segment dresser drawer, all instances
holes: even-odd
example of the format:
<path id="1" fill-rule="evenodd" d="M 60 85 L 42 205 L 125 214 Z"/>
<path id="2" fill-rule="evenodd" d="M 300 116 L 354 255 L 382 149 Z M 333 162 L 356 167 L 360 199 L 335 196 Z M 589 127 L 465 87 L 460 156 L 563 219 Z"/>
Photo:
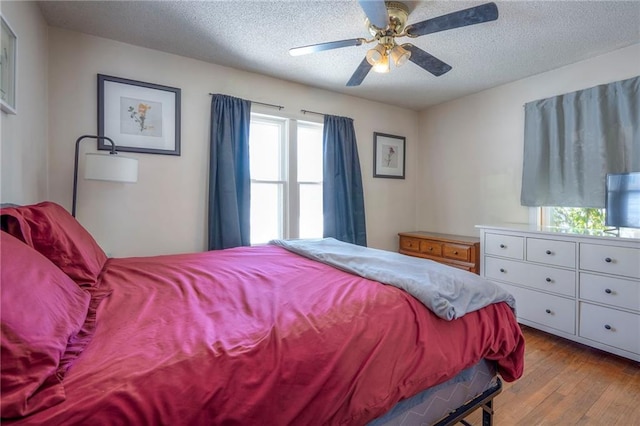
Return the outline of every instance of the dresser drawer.
<path id="1" fill-rule="evenodd" d="M 521 260 L 524 258 L 524 239 L 523 237 L 489 233 L 485 234 L 485 245 L 484 249 L 486 254 L 495 255 L 510 258 Z"/>
<path id="2" fill-rule="evenodd" d="M 516 305 L 517 317 L 530 321 L 571 334 L 575 334 L 575 303 L 573 300 L 560 297 L 506 284 L 499 284 L 513 295 L 516 300 Z"/>
<path id="3" fill-rule="evenodd" d="M 426 240 L 422 240 L 420 243 L 420 252 L 433 256 L 442 256 L 442 244 L 435 241 Z"/>
<path id="4" fill-rule="evenodd" d="M 616 278 L 585 273 L 580 273 L 580 287 L 579 292 L 580 298 L 592 301 L 637 311 L 640 311 L 640 282 Z"/>
<path id="5" fill-rule="evenodd" d="M 580 243 L 580 269 L 594 271 L 635 278 L 640 278 L 640 249 L 623 247 L 616 247 L 604 245 Z"/>
<path id="6" fill-rule="evenodd" d="M 443 256 L 447 258 L 464 261 L 467 262 L 471 261 L 471 247 L 462 245 L 452 244 L 446 243 L 443 247 Z"/>
<path id="7" fill-rule="evenodd" d="M 576 266 L 576 244 L 573 242 L 569 242 L 552 240 L 535 238 L 527 238 L 526 245 L 526 257 L 528 261 L 572 268 Z"/>
<path id="8" fill-rule="evenodd" d="M 401 250 L 405 250 L 419 252 L 420 250 L 420 244 L 421 240 L 416 238 L 406 237 L 400 237 L 400 246 Z"/>
<path id="9" fill-rule="evenodd" d="M 441 263 L 445 264 L 452 267 L 476 274 L 478 274 L 478 271 L 474 265 L 469 263 L 449 263 L 443 260 Z"/>
<path id="10" fill-rule="evenodd" d="M 592 340 L 611 346 L 638 354 L 640 354 L 640 315 L 580 302 L 580 336 Z"/>
<path id="11" fill-rule="evenodd" d="M 576 291 L 576 276 L 575 271 L 537 265 L 497 258 L 485 257 L 485 276 L 491 279 L 509 282 L 529 287 L 533 289 L 542 290 L 572 297 L 575 297 Z"/>
<path id="12" fill-rule="evenodd" d="M 480 239 L 475 237 L 462 236 L 458 235 L 437 233 L 424 231 L 415 231 L 413 232 L 399 233 L 399 251 L 404 254 L 417 257 L 425 258 L 474 273 L 479 275 L 480 267 Z"/>

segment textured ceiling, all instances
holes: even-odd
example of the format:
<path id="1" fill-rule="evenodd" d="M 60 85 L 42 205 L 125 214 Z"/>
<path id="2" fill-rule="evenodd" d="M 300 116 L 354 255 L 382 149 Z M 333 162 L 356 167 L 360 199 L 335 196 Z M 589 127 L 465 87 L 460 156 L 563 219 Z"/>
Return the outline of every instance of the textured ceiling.
<path id="1" fill-rule="evenodd" d="M 370 73 L 359 87 L 344 86 L 372 44 L 344 48 L 295 57 L 288 55 L 288 48 L 331 41 L 370 36 L 364 24 L 365 15 L 357 1 L 43 1 L 38 3 L 49 25 L 68 29 L 249 71 L 416 110 L 563 66 L 640 42 L 640 1 L 497 1 L 500 16 L 496 21 L 425 35 L 409 41 L 454 67 L 449 73 L 435 77 L 412 63 L 391 70 L 389 74 Z M 464 1 L 406 1 L 411 13 L 408 20 L 410 24 L 484 3 Z"/>

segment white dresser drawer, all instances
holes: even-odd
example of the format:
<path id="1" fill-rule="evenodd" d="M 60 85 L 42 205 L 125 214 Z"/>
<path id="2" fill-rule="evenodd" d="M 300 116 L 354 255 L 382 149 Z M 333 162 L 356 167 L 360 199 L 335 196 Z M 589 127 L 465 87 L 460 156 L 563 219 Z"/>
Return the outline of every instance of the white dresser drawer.
<path id="1" fill-rule="evenodd" d="M 487 233 L 485 236 L 485 244 L 484 249 L 486 254 L 494 255 L 521 260 L 524 258 L 524 237 L 505 235 L 499 234 Z"/>
<path id="2" fill-rule="evenodd" d="M 527 238 L 526 245 L 527 249 L 526 254 L 526 258 L 528 261 L 572 268 L 576 266 L 576 244 L 573 242 L 569 242 L 535 238 Z"/>
<path id="3" fill-rule="evenodd" d="M 537 265 L 497 258 L 489 257 L 485 257 L 485 276 L 492 279 L 513 283 L 529 287 L 572 297 L 576 296 L 576 275 L 575 271 Z"/>
<path id="4" fill-rule="evenodd" d="M 580 246 L 580 269 L 594 271 L 635 278 L 640 278 L 640 249 L 633 248 L 581 243 Z"/>
<path id="5" fill-rule="evenodd" d="M 579 292 L 580 298 L 592 301 L 637 311 L 640 311 L 640 282 L 604 276 L 585 273 L 580 273 L 580 279 Z"/>
<path id="6" fill-rule="evenodd" d="M 579 336 L 611 346 L 638 354 L 640 354 L 640 315 L 624 312 L 609 308 L 589 304 L 580 302 L 580 329 Z"/>
<path id="7" fill-rule="evenodd" d="M 575 304 L 574 300 L 564 298 L 527 289 L 506 284 L 499 284 L 513 295 L 516 300 L 516 305 L 517 317 L 524 319 L 571 334 L 575 334 Z"/>

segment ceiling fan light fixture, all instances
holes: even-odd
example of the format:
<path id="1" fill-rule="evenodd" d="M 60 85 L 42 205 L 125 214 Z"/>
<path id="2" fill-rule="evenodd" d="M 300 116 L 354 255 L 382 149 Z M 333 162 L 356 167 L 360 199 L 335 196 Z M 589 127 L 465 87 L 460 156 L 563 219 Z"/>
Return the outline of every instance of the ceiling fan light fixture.
<path id="1" fill-rule="evenodd" d="M 315 44 L 293 48 L 288 51 L 294 56 L 327 50 L 372 43 L 377 44 L 372 49 L 368 50 L 346 85 L 351 87 L 360 85 L 369 72 L 389 73 L 392 59 L 396 68 L 410 61 L 437 77 L 449 72 L 453 67 L 409 42 L 398 46 L 396 39 L 404 37 L 414 38 L 444 31 L 497 20 L 499 16 L 498 8 L 494 2 L 474 6 L 407 25 L 409 7 L 404 4 L 407 0 L 396 1 L 384 0 L 358 0 L 360 5 L 366 16 L 365 23 L 372 38 L 356 38 Z"/>
<path id="2" fill-rule="evenodd" d="M 379 44 L 373 48 L 367 51 L 366 58 L 369 63 L 373 66 L 375 66 L 382 61 L 386 55 L 386 50 L 384 46 Z"/>
<path id="3" fill-rule="evenodd" d="M 396 67 L 399 67 L 405 64 L 409 60 L 411 56 L 411 52 L 403 48 L 402 46 L 396 45 L 391 50 L 391 57 L 393 60 Z"/>
<path id="4" fill-rule="evenodd" d="M 380 61 L 373 65 L 372 69 L 374 72 L 381 73 L 389 73 L 390 69 L 390 65 L 389 56 L 385 53 Z"/>

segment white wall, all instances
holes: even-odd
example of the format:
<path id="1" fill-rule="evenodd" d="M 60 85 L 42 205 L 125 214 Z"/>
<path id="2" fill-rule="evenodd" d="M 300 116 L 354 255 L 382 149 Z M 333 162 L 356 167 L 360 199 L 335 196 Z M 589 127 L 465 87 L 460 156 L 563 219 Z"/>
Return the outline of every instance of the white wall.
<path id="1" fill-rule="evenodd" d="M 224 93 L 253 100 L 285 105 L 285 113 L 298 117 L 300 108 L 353 117 L 358 137 L 366 200 L 368 236 L 370 246 L 392 250 L 397 248 L 397 232 L 420 229 L 476 236 L 475 224 L 509 221 L 526 222 L 529 218 L 528 209 L 519 205 L 522 161 L 523 103 L 640 74 L 640 44 L 434 107 L 419 113 L 258 75 L 47 26 L 34 2 L 2 2 L 2 12 L 19 36 L 18 116 L 1 114 L 1 178 L 0 201 L 24 204 L 50 199 L 71 209 L 74 140 L 80 135 L 97 133 L 97 73 L 101 73 L 182 88 L 182 157 L 129 154 L 140 159 L 140 181 L 133 185 L 80 180 L 78 216 L 107 252 L 115 256 L 144 255 L 203 250 L 206 245 L 206 205 L 210 92 Z M 374 131 L 407 136 L 407 180 L 372 179 L 372 135 Z M 95 150 L 93 142 L 85 142 L 82 152 Z"/>
<path id="2" fill-rule="evenodd" d="M 226 94 L 252 100 L 286 106 L 282 113 L 300 116 L 299 109 L 353 117 L 357 136 L 363 179 L 369 246 L 392 250 L 397 249 L 397 232 L 414 229 L 417 168 L 414 154 L 417 150 L 417 112 L 313 88 L 148 49 L 56 28 L 49 28 L 49 87 L 50 199 L 71 209 L 74 142 L 79 135 L 97 133 L 97 73 L 182 88 L 182 153 L 181 157 L 144 154 L 126 154 L 139 159 L 139 180 L 137 184 L 123 184 L 79 180 L 78 220 L 93 234 L 104 249 L 113 256 L 147 255 L 204 250 L 206 245 L 206 211 L 208 176 L 210 92 Z M 372 178 L 373 131 L 407 136 L 406 180 Z M 82 152 L 95 151 L 95 143 L 88 141 L 82 145 Z"/>
<path id="3" fill-rule="evenodd" d="M 417 204 L 416 228 L 465 235 L 478 235 L 475 225 L 502 222 L 514 222 L 525 223 L 529 221 L 529 208 L 520 205 L 524 124 L 524 104 L 531 101 L 587 88 L 640 75 L 640 43 L 600 56 L 429 108 L 420 113 L 418 161 Z"/>
<path id="4" fill-rule="evenodd" d="M 6 203 L 25 204 L 37 202 L 47 198 L 47 155 L 48 151 L 47 128 L 48 105 L 47 100 L 47 55 L 48 47 L 47 38 L 48 28 L 35 2 L 24 2 L 2 1 L 0 5 L 0 11 L 16 34 L 18 48 L 17 52 L 16 115 L 0 112 L 0 202 Z"/>

